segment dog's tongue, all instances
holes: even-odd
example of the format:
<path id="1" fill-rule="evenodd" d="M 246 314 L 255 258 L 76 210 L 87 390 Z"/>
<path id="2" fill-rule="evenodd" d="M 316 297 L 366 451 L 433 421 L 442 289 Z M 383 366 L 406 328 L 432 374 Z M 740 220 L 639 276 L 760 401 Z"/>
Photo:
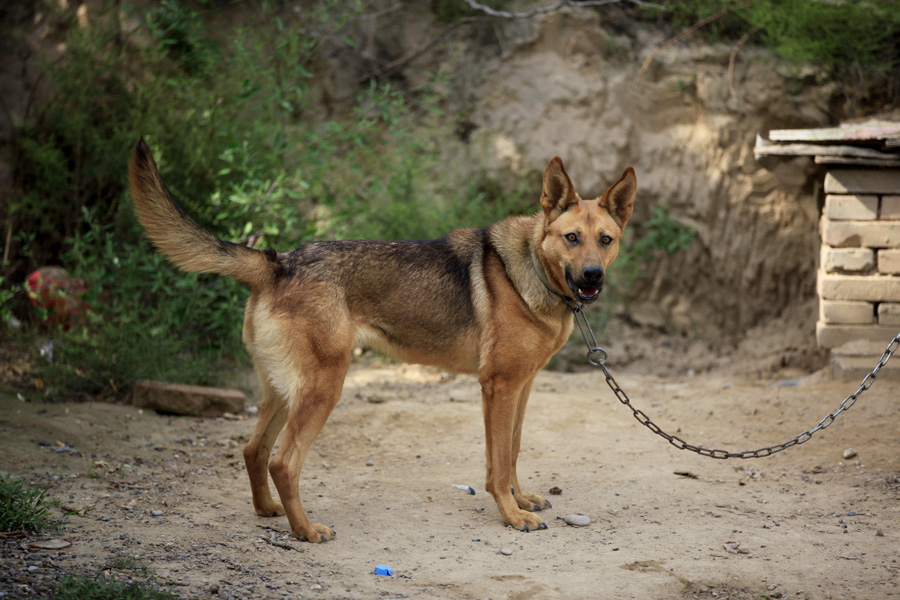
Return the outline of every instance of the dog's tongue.
<path id="1" fill-rule="evenodd" d="M 584 297 L 589 298 L 597 295 L 600 291 L 596 288 L 579 288 L 579 293 Z"/>

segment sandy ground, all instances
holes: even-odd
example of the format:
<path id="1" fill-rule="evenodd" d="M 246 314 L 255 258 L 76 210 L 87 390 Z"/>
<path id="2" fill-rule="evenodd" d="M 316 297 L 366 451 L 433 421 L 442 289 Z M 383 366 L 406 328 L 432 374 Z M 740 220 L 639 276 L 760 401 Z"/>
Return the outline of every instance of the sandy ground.
<path id="1" fill-rule="evenodd" d="M 60 536 L 72 545 L 59 551 L 35 550 L 26 538 L 5 538 L 0 578 L 6 598 L 40 592 L 62 573 L 110 571 L 124 577 L 140 575 L 147 566 L 158 582 L 189 598 L 782 598 L 900 598 L 900 383 L 880 379 L 853 408 L 808 443 L 762 460 L 718 461 L 677 450 L 641 426 L 615 398 L 598 372 L 545 372 L 538 377 L 529 407 L 519 471 L 529 490 L 552 498 L 553 508 L 541 514 L 550 529 L 527 534 L 503 527 L 494 501 L 484 491 L 484 441 L 476 380 L 413 366 L 354 364 L 342 399 L 310 453 L 300 486 L 310 518 L 335 527 L 337 539 L 317 546 L 291 539 L 286 519 L 255 516 L 240 452 L 256 420 L 252 414 L 235 420 L 163 416 L 127 406 L 99 404 L 43 404 L 0 392 L 0 468 L 45 488 L 67 509 L 78 510 Z M 856 389 L 856 383 L 831 381 L 819 374 L 790 378 L 791 372 L 762 373 L 751 361 L 662 377 L 640 364 L 617 370 L 612 370 L 633 401 L 663 427 L 693 443 L 738 450 L 780 443 L 811 427 Z M 588 527 L 569 527 L 559 518 L 577 512 L 591 517 Z M 372 573 L 378 563 L 393 568 L 392 578 Z M 455 488 L 454 484 L 472 485 L 475 496 Z"/>

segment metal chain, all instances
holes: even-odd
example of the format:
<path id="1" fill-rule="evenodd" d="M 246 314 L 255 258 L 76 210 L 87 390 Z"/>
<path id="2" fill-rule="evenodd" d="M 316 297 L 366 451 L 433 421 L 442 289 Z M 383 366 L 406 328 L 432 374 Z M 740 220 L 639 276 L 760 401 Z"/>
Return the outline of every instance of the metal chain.
<path id="1" fill-rule="evenodd" d="M 900 346 L 900 332 L 891 340 L 875 367 L 862 381 L 858 389 L 842 401 L 839 408 L 825 416 L 815 427 L 800 434 L 787 442 L 754 450 L 735 452 L 719 449 L 710 449 L 690 444 L 679 437 L 665 432 L 642 411 L 634 407 L 627 395 L 614 378 L 605 364 L 607 352 L 599 346 L 583 311 L 584 306 L 567 298 L 566 305 L 573 313 L 588 349 L 587 358 L 590 363 L 601 368 L 605 375 L 607 383 L 619 401 L 630 409 L 636 419 L 654 433 L 662 437 L 678 449 L 691 451 L 700 455 L 716 459 L 740 458 L 741 459 L 765 457 L 806 442 L 817 432 L 828 427 L 838 415 L 853 406 L 860 395 L 871 387 L 878 373 L 886 364 Z"/>

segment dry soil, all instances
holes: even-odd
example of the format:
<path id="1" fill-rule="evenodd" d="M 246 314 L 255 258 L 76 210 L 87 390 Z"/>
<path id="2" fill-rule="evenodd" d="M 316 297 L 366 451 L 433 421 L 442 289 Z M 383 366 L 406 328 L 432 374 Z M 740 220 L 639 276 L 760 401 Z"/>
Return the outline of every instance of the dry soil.
<path id="1" fill-rule="evenodd" d="M 526 421 L 519 473 L 528 490 L 550 497 L 554 507 L 542 514 L 550 529 L 527 534 L 503 527 L 493 500 L 484 490 L 484 443 L 477 381 L 414 366 L 362 363 L 352 366 L 342 399 L 309 455 L 300 487 L 311 519 L 335 527 L 337 539 L 317 546 L 291 539 L 285 518 L 259 518 L 253 511 L 240 451 L 256 421 L 252 413 L 233 420 L 165 416 L 118 404 L 47 404 L 3 392 L 0 419 L 0 468 L 49 490 L 71 514 L 60 537 L 72 544 L 63 550 L 35 549 L 30 538 L 3 539 L 2 588 L 8 598 L 42 592 L 62 573 L 107 571 L 121 577 L 143 577 L 149 569 L 156 581 L 189 598 L 808 598 L 900 598 L 900 384 L 881 379 L 848 411 L 807 443 L 760 460 L 713 460 L 676 449 L 640 425 L 610 391 L 599 372 L 544 372 L 536 381 Z M 832 381 L 820 373 L 762 372 L 753 360 L 706 360 L 710 368 L 654 371 L 654 359 L 612 370 L 633 401 L 661 426 L 693 443 L 739 451 L 782 442 L 817 424 L 857 387 L 857 383 Z M 579 513 L 591 517 L 588 527 L 568 527 L 559 517 Z M 393 577 L 373 574 L 378 564 L 392 567 Z M 453 485 L 473 486 L 472 496 Z"/>

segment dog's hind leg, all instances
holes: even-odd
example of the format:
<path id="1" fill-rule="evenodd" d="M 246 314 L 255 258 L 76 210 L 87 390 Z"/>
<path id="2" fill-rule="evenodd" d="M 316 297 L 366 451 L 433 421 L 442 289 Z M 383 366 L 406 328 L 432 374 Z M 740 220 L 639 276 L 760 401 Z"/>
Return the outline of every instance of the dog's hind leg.
<path id="1" fill-rule="evenodd" d="M 538 511 L 552 507 L 550 503 L 540 496 L 535 494 L 527 494 L 522 491 L 517 475 L 517 461 L 520 448 L 523 424 L 529 396 L 532 388 L 534 376 L 523 387 L 519 395 L 515 420 L 512 446 L 510 479 L 514 498 L 520 508 L 531 511 Z"/>
<path id="2" fill-rule="evenodd" d="M 285 514 L 282 504 L 273 499 L 268 482 L 268 471 L 269 459 L 274 443 L 287 418 L 288 408 L 286 400 L 275 391 L 264 373 L 258 372 L 263 394 L 263 400 L 260 407 L 260 416 L 253 433 L 243 452 L 246 467 L 248 472 L 255 511 L 261 516 L 276 516 Z"/>
<path id="3" fill-rule="evenodd" d="M 268 467 L 282 502 L 293 533 L 296 537 L 312 542 L 319 542 L 332 539 L 333 533 L 331 529 L 321 524 L 310 523 L 303 509 L 299 491 L 300 476 L 307 451 L 321 430 L 340 397 L 341 391 L 349 362 L 350 347 L 341 356 L 308 360 L 304 363 L 303 380 L 301 386 L 290 406 L 285 432 L 279 449 Z"/>
<path id="4" fill-rule="evenodd" d="M 519 400 L 523 392 L 523 387 L 530 379 L 516 381 L 504 376 L 495 375 L 481 378 L 486 436 L 487 464 L 486 488 L 493 496 L 497 504 L 504 522 L 517 529 L 527 531 L 546 527 L 542 520 L 536 515 L 521 509 L 511 490 L 514 474 L 514 442 Z"/>

